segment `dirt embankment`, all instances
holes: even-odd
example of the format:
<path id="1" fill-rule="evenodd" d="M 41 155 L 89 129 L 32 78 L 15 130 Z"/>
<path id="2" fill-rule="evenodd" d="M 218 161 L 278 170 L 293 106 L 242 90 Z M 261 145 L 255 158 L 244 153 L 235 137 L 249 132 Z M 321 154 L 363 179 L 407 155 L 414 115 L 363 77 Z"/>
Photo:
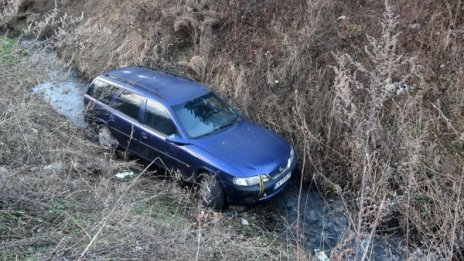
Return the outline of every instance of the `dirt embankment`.
<path id="1" fill-rule="evenodd" d="M 359 243 L 371 234 L 393 229 L 403 232 L 412 245 L 416 244 L 429 250 L 423 255 L 458 256 L 464 240 L 462 190 L 464 154 L 464 60 L 464 11 L 462 1 L 352 1 L 323 0 L 317 1 L 157 1 L 139 0 L 135 1 L 56 1 L 57 6 L 51 1 L 6 1 L 22 3 L 17 6 L 3 6 L 4 22 L 47 37 L 64 60 L 72 61 L 82 73 L 90 77 L 109 68 L 135 64 L 180 72 L 209 85 L 239 107 L 242 113 L 282 135 L 294 144 L 299 154 L 302 177 L 355 203 L 351 227 L 358 232 L 355 240 Z M 30 28 L 26 22 L 34 22 Z"/>

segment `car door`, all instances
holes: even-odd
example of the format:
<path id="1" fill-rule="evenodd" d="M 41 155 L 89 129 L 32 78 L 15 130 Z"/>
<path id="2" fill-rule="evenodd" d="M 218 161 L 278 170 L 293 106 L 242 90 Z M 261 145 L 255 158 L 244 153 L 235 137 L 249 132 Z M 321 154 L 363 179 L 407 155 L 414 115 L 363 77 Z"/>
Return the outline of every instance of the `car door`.
<path id="1" fill-rule="evenodd" d="M 179 135 L 179 132 L 166 108 L 161 104 L 148 98 L 144 107 L 143 123 L 137 135 L 141 142 L 143 158 L 152 161 L 154 160 L 156 164 L 169 170 L 173 170 L 184 175 L 191 173 L 191 164 L 188 162 L 192 160 L 192 156 L 188 152 L 188 145 L 182 146 L 171 143 L 165 140 L 167 137 L 173 134 Z"/>
<path id="2" fill-rule="evenodd" d="M 108 125 L 113 136 L 118 140 L 119 144 L 122 148 L 128 149 L 132 151 L 137 151 L 138 145 L 139 147 L 138 140 L 134 137 L 136 129 L 139 124 L 138 119 L 139 119 L 140 109 L 142 102 L 144 98 L 137 94 L 124 89 L 114 100 L 111 104 L 113 111 L 109 116 L 109 121 Z"/>

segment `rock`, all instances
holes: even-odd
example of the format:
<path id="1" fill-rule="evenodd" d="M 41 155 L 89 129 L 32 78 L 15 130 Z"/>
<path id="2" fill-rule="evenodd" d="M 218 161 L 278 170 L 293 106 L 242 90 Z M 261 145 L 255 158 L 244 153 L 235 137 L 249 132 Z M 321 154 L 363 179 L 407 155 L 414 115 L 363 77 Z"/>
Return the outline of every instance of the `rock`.
<path id="1" fill-rule="evenodd" d="M 246 219 L 242 218 L 240 222 L 242 224 L 240 225 L 249 226 L 249 223 Z"/>
<path id="2" fill-rule="evenodd" d="M 233 205 L 228 208 L 232 211 L 234 211 L 240 213 L 240 212 L 244 212 L 247 208 L 247 206 L 241 205 Z"/>
<path id="3" fill-rule="evenodd" d="M 226 211 L 228 212 L 224 212 L 224 215 L 228 218 L 233 218 L 237 216 L 239 214 L 235 211 Z"/>
<path id="4" fill-rule="evenodd" d="M 193 217 L 198 225 L 199 224 L 203 221 L 202 220 L 204 215 L 204 211 L 197 210 L 193 215 Z"/>
<path id="5" fill-rule="evenodd" d="M 421 29 L 422 27 L 423 26 L 419 23 L 414 23 L 410 25 L 410 29 L 414 30 L 412 31 L 417 31 Z"/>
<path id="6" fill-rule="evenodd" d="M 215 213 L 212 219 L 211 220 L 212 223 L 217 223 L 223 220 L 224 219 L 224 215 L 221 213 Z"/>

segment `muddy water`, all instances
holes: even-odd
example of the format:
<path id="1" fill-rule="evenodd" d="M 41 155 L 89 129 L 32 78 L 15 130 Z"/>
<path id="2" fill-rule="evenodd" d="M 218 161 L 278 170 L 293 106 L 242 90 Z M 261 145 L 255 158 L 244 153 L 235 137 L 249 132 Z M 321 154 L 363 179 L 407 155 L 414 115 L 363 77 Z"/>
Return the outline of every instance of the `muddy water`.
<path id="1" fill-rule="evenodd" d="M 58 60 L 54 52 L 43 47 L 40 42 L 35 41 L 21 40 L 20 43 L 21 45 L 33 59 L 37 66 L 41 67 L 46 73 L 46 77 L 47 81 L 32 88 L 32 91 L 40 95 L 60 114 L 64 116 L 72 123 L 82 128 L 86 126 L 83 116 L 84 103 L 82 98 L 88 85 L 83 81 L 77 77 L 77 75 Z"/>
<path id="2" fill-rule="evenodd" d="M 342 201 L 338 198 L 334 196 L 323 197 L 320 192 L 311 187 L 303 186 L 300 197 L 300 188 L 296 180 L 292 180 L 284 192 L 276 197 L 256 207 L 256 212 L 264 218 L 270 229 L 279 231 L 287 238 L 296 240 L 299 239 L 302 245 L 308 250 L 314 253 L 316 249 L 322 251 L 334 260 L 350 260 L 354 259 L 354 252 L 356 248 L 354 242 L 354 233 L 349 226 L 349 218 L 345 215 L 347 211 Z M 403 251 L 405 242 L 400 235 L 390 234 L 391 235 L 375 236 L 370 240 L 364 238 L 358 247 L 360 253 L 368 246 L 368 254 L 366 260 L 403 260 L 405 255 Z M 345 259 L 340 259 L 339 252 L 344 252 L 346 251 L 352 251 L 352 255 L 345 256 Z M 338 249 L 334 250 L 338 243 L 339 245 Z"/>
<path id="3" fill-rule="evenodd" d="M 340 199 L 334 197 L 326 199 L 318 192 L 309 188 L 304 188 L 300 198 L 299 185 L 293 180 L 281 195 L 255 207 L 250 210 L 258 214 L 258 218 L 270 229 L 282 232 L 285 238 L 295 239 L 299 238 L 307 250 L 312 251 L 318 248 L 334 260 L 339 260 L 334 247 L 342 241 L 346 243 L 343 248 L 355 249 L 352 239 L 354 234 L 349 227 L 349 220 L 345 215 L 346 211 Z M 34 61 L 47 72 L 47 81 L 33 88 L 33 92 L 41 95 L 57 112 L 66 117 L 74 124 L 82 128 L 86 126 L 83 117 L 83 96 L 88 84 L 77 77 L 75 73 L 57 60 L 56 55 L 52 51 L 39 48 L 40 44 L 34 41 L 21 41 L 21 45 L 31 54 L 38 58 Z M 391 235 L 390 236 L 376 237 L 370 242 L 364 240 L 362 245 L 370 244 L 368 260 L 401 260 L 403 255 L 401 251 L 403 240 L 399 236 Z M 34 55 L 40 50 L 41 55 Z"/>

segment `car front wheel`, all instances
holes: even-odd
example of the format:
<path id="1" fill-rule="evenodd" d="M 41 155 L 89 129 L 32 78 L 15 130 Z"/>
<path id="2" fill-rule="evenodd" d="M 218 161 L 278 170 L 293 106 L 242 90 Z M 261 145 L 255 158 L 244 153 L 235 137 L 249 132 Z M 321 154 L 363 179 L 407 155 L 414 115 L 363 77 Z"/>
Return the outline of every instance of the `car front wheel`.
<path id="1" fill-rule="evenodd" d="M 199 193 L 204 204 L 208 207 L 216 209 L 222 209 L 226 208 L 226 199 L 224 191 L 222 185 L 216 176 L 208 173 L 201 173 L 199 176 Z"/>

